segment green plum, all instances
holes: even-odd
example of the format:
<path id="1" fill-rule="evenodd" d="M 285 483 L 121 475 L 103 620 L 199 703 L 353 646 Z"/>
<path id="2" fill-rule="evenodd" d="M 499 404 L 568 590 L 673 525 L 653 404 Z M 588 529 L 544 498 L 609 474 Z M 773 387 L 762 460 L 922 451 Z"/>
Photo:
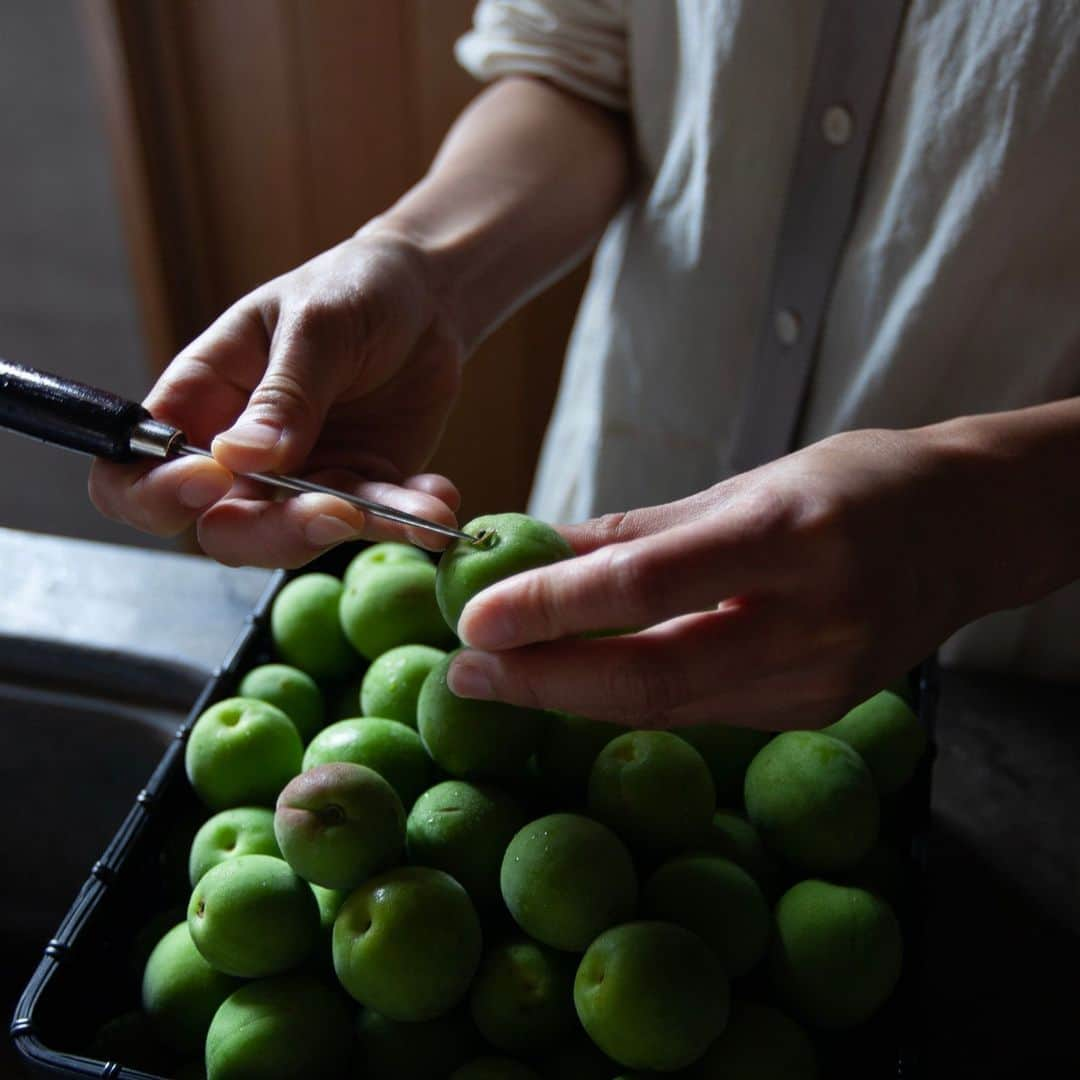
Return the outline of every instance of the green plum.
<path id="1" fill-rule="evenodd" d="M 415 729 L 417 725 L 417 704 L 421 687 L 426 676 L 435 665 L 446 656 L 445 651 L 428 645 L 402 644 L 382 653 L 372 664 L 365 675 L 360 692 L 362 714 L 396 720 Z"/>
<path id="2" fill-rule="evenodd" d="M 760 887 L 744 869 L 722 856 L 701 854 L 679 856 L 662 865 L 645 884 L 642 891 L 642 914 L 650 918 L 674 923 L 694 932 L 712 948 L 729 977 L 734 978 L 749 972 L 764 955 L 768 942 L 771 923 L 771 912 Z"/>
<path id="3" fill-rule="evenodd" d="M 900 928 L 890 905 L 882 898 L 864 890 L 810 879 L 793 886 L 779 899 L 775 911 L 775 931 L 769 960 L 775 985 L 795 1011 L 821 1028 L 842 1029 L 853 1027 L 872 1016 L 890 996 L 901 974 L 903 950 Z"/>
<path id="4" fill-rule="evenodd" d="M 463 887 L 449 875 L 427 867 L 401 867 L 363 883 L 349 898 L 339 913 L 333 929 L 334 968 L 343 987 L 359 1002 L 398 1022 L 431 1020 L 451 1010 L 465 996 L 481 959 L 482 941 L 481 926 L 474 907 Z"/>
<path id="5" fill-rule="evenodd" d="M 717 809 L 701 844 L 701 850 L 727 858 L 739 865 L 754 878 L 767 898 L 775 899 L 780 877 L 780 870 L 776 862 L 769 854 L 756 828 L 740 814 L 731 810 Z"/>
<path id="6" fill-rule="evenodd" d="M 418 702 L 418 731 L 431 758 L 451 775 L 461 778 L 511 778 L 520 776 L 528 760 L 540 744 L 548 717 L 542 712 L 493 701 L 481 701 L 457 698 L 447 686 L 447 673 L 456 651 L 434 666 L 423 683 Z"/>
<path id="7" fill-rule="evenodd" d="M 880 840 L 860 861 L 834 878 L 835 883 L 858 887 L 883 897 L 897 911 L 902 911 L 910 900 L 912 874 L 903 856 L 894 848 Z"/>
<path id="8" fill-rule="evenodd" d="M 872 775 L 879 794 L 883 796 L 894 794 L 909 782 L 926 750 L 927 739 L 925 728 L 907 703 L 892 691 L 882 691 L 849 711 L 842 719 L 823 729 L 824 733 L 844 741 L 859 753 L 866 763 Z"/>
<path id="9" fill-rule="evenodd" d="M 627 730 L 623 725 L 555 712 L 550 714 L 536 757 L 538 772 L 544 791 L 561 806 L 572 807 L 583 806 L 586 802 L 589 777 L 595 759 L 610 741 Z"/>
<path id="10" fill-rule="evenodd" d="M 625 1067 L 667 1072 L 686 1067 L 699 1059 L 726 1026 L 729 1006 L 728 980 L 716 956 L 701 938 L 682 927 L 662 922 L 632 922 L 607 930 L 592 943 L 581 960 L 575 980 L 574 995 L 577 1013 L 586 1031 L 603 1052 Z"/>
<path id="11" fill-rule="evenodd" d="M 362 575 L 372 568 L 377 569 L 390 564 L 419 561 L 430 565 L 431 561 L 425 552 L 408 544 L 393 542 L 380 542 L 373 544 L 361 551 L 350 561 L 343 575 L 343 580 L 346 587 L 352 585 Z"/>
<path id="12" fill-rule="evenodd" d="M 630 853 L 615 833 L 600 823 L 579 815 L 562 813 L 543 817 L 526 825 L 512 838 L 503 858 L 500 877 L 503 899 L 516 922 L 527 934 L 546 945 L 566 951 L 581 952 L 604 930 L 633 916 L 637 900 L 637 879 Z"/>
<path id="13" fill-rule="evenodd" d="M 807 1034 L 795 1021 L 773 1007 L 749 1002 L 735 1002 L 726 1029 L 706 1052 L 694 1072 L 695 1080 L 817 1080 L 819 1074 L 814 1047 Z"/>
<path id="14" fill-rule="evenodd" d="M 450 1074 L 449 1080 L 540 1080 L 539 1076 L 530 1067 L 509 1058 L 486 1056 L 472 1061 L 460 1067 Z"/>
<path id="15" fill-rule="evenodd" d="M 312 677 L 298 668 L 283 664 L 266 664 L 257 667 L 248 672 L 239 685 L 238 692 L 239 696 L 265 701 L 282 710 L 293 722 L 303 742 L 307 743 L 324 726 L 325 710 L 322 693 Z"/>
<path id="16" fill-rule="evenodd" d="M 460 540 L 452 541 L 439 560 L 436 587 L 438 604 L 447 625 L 456 631 L 459 618 L 469 600 L 484 589 L 510 576 L 572 557 L 574 553 L 568 543 L 551 526 L 519 513 L 503 513 L 475 518 L 464 527 L 464 531 L 475 537 L 483 537 L 481 544 Z"/>
<path id="17" fill-rule="evenodd" d="M 460 1009 L 432 1020 L 408 1023 L 392 1020 L 372 1009 L 361 1008 L 357 1020 L 360 1073 L 364 1080 L 429 1080 L 433 1077 L 442 1076 L 468 1059 L 476 1044 L 476 1035 L 467 1013 Z"/>
<path id="18" fill-rule="evenodd" d="M 861 756 L 846 743 L 817 731 L 788 731 L 777 736 L 757 754 L 746 773 L 745 802 L 749 820 L 754 824 L 768 848 L 806 872 L 828 872 L 852 866 L 868 852 L 877 839 L 880 813 L 879 801 L 871 774 Z"/>
<path id="19" fill-rule="evenodd" d="M 419 644 L 441 647 L 453 644 L 454 639 L 442 619 L 435 598 L 436 567 L 427 561 L 402 560 L 370 568 L 355 577 L 340 597 L 339 616 L 341 628 L 355 650 L 372 662 L 393 647 L 410 644 Z"/>
<path id="20" fill-rule="evenodd" d="M 300 771 L 303 749 L 296 727 L 284 713 L 273 705 L 253 699 L 234 697 L 217 703 L 201 714 L 190 732 L 185 753 L 185 763 L 188 779 L 203 803 L 215 811 L 245 805 L 272 805 L 280 789 Z"/>
<path id="21" fill-rule="evenodd" d="M 322 573 L 304 573 L 290 580 L 275 597 L 271 610 L 271 632 L 276 652 L 288 664 L 300 669 L 316 680 L 333 680 L 346 678 L 359 665 L 359 657 L 346 636 L 339 621 L 339 607 L 344 590 L 342 582 L 330 575 Z"/>
<path id="22" fill-rule="evenodd" d="M 525 813 L 513 798 L 498 789 L 450 779 L 436 785 L 421 795 L 409 813 L 406 829 L 409 858 L 412 863 L 441 869 L 459 881 L 479 908 L 489 909 L 500 900 L 500 871 L 504 852 L 513 837 L 526 823 Z"/>
<path id="23" fill-rule="evenodd" d="M 207 1080 L 294 1080 L 298 1077 L 341 1080 L 349 1075 L 353 1048 L 353 1010 L 344 996 L 312 976 L 295 974 L 257 980 L 239 988 L 225 1000 L 213 1018 L 206 1042 Z"/>
<path id="24" fill-rule="evenodd" d="M 631 731 L 619 736 L 608 743 L 596 758 L 589 778 L 588 799 L 590 813 L 613 829 L 634 849 L 658 858 L 699 844 L 707 830 L 716 806 L 712 778 L 702 755 L 678 736 L 662 731 Z"/>
<path id="25" fill-rule="evenodd" d="M 239 984 L 237 979 L 216 970 L 206 961 L 193 942 L 186 921 L 175 926 L 162 937 L 150 955 L 142 979 L 142 1005 L 157 1035 L 164 1044 L 181 1056 L 201 1054 L 211 1021 L 219 1006 Z"/>
<path id="26" fill-rule="evenodd" d="M 357 717 L 339 721 L 325 728 L 310 743 L 303 757 L 303 770 L 334 762 L 346 762 L 370 768 L 380 775 L 394 788 L 405 807 L 410 807 L 430 782 L 431 762 L 416 731 L 398 721 L 376 717 Z"/>
<path id="27" fill-rule="evenodd" d="M 189 859 L 189 877 L 192 888 L 198 882 L 206 871 L 229 858 L 245 854 L 259 854 L 282 857 L 274 833 L 274 814 L 268 807 L 253 807 L 234 807 L 220 812 L 206 821 L 196 834 L 192 844 Z"/>
<path id="28" fill-rule="evenodd" d="M 405 813 L 400 799 L 388 782 L 371 768 L 346 762 L 336 762 L 314 767 L 300 774 L 280 792 L 274 817 L 275 835 L 285 860 L 303 879 L 330 889 L 350 889 L 402 860 L 405 841 Z"/>
<path id="29" fill-rule="evenodd" d="M 337 915 L 346 900 L 350 894 L 349 890 L 327 888 L 314 883 L 309 883 L 314 894 L 319 908 L 320 925 L 324 932 L 330 933 Z"/>
<path id="30" fill-rule="evenodd" d="M 195 945 L 206 960 L 218 971 L 248 979 L 283 973 L 303 962 L 313 952 L 319 937 L 319 907 L 309 886 L 281 859 L 263 855 L 242 855 L 221 863 L 206 872 L 195 887 L 188 906 L 188 926 Z"/>
<path id="31" fill-rule="evenodd" d="M 717 801 L 722 804 L 736 802 L 742 798 L 745 773 L 750 762 L 757 753 L 772 737 L 771 733 L 748 727 L 720 724 L 703 724 L 679 728 L 677 733 L 702 755 L 712 775 Z"/>
<path id="32" fill-rule="evenodd" d="M 134 936 L 128 954 L 128 970 L 135 979 L 141 980 L 148 960 L 155 947 L 166 933 L 178 923 L 186 920 L 186 903 L 172 906 L 157 912 L 138 929 Z"/>
<path id="33" fill-rule="evenodd" d="M 556 1044 L 575 1029 L 576 1021 L 573 1000 L 574 965 L 570 957 L 522 937 L 502 942 L 487 951 L 471 988 L 470 997 L 471 1014 L 479 1032 L 493 1046 L 506 1053 L 530 1055 Z"/>

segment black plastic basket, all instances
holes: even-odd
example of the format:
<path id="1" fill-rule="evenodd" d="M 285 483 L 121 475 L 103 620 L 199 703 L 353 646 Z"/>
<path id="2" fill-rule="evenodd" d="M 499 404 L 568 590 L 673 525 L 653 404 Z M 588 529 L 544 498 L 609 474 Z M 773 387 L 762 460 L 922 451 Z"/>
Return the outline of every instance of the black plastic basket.
<path id="1" fill-rule="evenodd" d="M 109 1019 L 138 1006 L 139 974 L 129 961 L 137 934 L 153 915 L 175 904 L 179 880 L 168 875 L 168 852 L 185 851 L 200 820 L 200 809 L 186 779 L 183 760 L 186 737 L 197 717 L 213 702 L 234 694 L 244 672 L 270 658 L 269 613 L 274 597 L 291 574 L 275 573 L 218 670 L 210 678 L 101 858 L 95 863 L 19 999 L 10 1031 L 21 1059 L 38 1074 L 137 1080 L 160 1080 L 161 1074 L 96 1059 L 77 1052 L 91 1045 L 94 1033 Z M 838 1040 L 819 1039 L 824 1075 L 832 1080 L 913 1080 L 924 1076 L 923 1030 L 919 994 L 923 915 L 923 886 L 937 694 L 936 667 L 929 662 L 912 675 L 912 689 L 919 714 L 930 735 L 930 748 L 914 781 L 884 816 L 893 841 L 908 861 L 912 888 L 902 919 L 906 952 L 904 976 L 892 1000 L 872 1022 Z M 342 547 L 309 568 L 339 573 L 357 548 Z M 175 861 L 186 874 L 185 859 Z"/>

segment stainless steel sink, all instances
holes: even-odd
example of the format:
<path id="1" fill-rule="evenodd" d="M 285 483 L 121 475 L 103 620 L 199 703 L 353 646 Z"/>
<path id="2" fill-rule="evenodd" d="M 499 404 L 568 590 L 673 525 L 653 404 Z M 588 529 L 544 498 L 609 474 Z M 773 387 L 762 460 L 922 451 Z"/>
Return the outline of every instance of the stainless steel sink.
<path id="1" fill-rule="evenodd" d="M 0 871 L 0 953 L 4 958 L 0 1000 L 6 1011 L 26 981 L 94 863 L 105 848 L 176 731 L 206 679 L 206 673 L 195 668 L 136 659 L 118 652 L 0 636 L 0 818 L 4 840 Z M 1 1062 L 0 1074 L 9 1075 Z"/>
<path id="2" fill-rule="evenodd" d="M 180 668 L 150 670 L 145 664 L 117 684 L 109 658 L 72 647 L 48 646 L 37 660 L 50 671 L 48 682 L 26 677 L 25 664 L 16 681 L 10 670 L 0 683 L 0 819 L 6 823 L 0 886 L 0 924 L 5 941 L 44 944 L 153 769 L 201 687 L 203 676 Z M 34 647 L 24 642 L 19 647 L 25 657 Z"/>
<path id="3" fill-rule="evenodd" d="M 5 944 L 14 939 L 44 942 L 51 934 L 213 669 L 222 661 L 270 576 L 264 571 L 227 569 L 203 559 L 0 529 L 0 933 Z"/>
<path id="4" fill-rule="evenodd" d="M 265 571 L 225 568 L 204 559 L 0 529 L 0 957 L 0 1005 L 8 1015 L 56 930 L 215 668 L 223 662 L 271 576 Z M 13 1048 L 6 1040 L 0 1055 L 0 1076 L 24 1075 L 14 1063 Z"/>

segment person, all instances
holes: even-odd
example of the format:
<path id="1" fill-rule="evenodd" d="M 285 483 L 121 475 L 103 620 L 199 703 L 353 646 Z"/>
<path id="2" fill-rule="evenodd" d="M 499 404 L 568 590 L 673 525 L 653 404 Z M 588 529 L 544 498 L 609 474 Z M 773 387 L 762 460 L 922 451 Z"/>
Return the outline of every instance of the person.
<path id="1" fill-rule="evenodd" d="M 160 535 L 196 525 L 203 550 L 223 562 L 295 567 L 347 538 L 400 535 L 322 495 L 274 501 L 232 472 L 299 471 L 450 524 L 460 499 L 450 479 L 423 472 L 451 410 L 469 351 L 514 309 L 598 245 L 537 479 L 531 511 L 562 526 L 578 557 L 504 581 L 472 600 L 459 625 L 469 649 L 451 667 L 453 691 L 657 727 L 714 720 L 777 729 L 826 724 L 947 641 L 948 660 L 1055 678 L 1080 677 L 1080 553 L 1080 219 L 1076 199 L 1080 165 L 1080 20 L 1072 3 L 983 4 L 970 0 L 912 0 L 904 21 L 868 160 L 862 196 L 832 287 L 795 451 L 744 473 L 735 471 L 731 449 L 766 295 L 825 0 L 481 0 L 457 56 L 490 86 L 458 118 L 424 179 L 346 241 L 241 299 L 174 359 L 146 400 L 152 412 L 213 447 L 214 459 L 92 466 L 90 496 L 104 513 Z"/>

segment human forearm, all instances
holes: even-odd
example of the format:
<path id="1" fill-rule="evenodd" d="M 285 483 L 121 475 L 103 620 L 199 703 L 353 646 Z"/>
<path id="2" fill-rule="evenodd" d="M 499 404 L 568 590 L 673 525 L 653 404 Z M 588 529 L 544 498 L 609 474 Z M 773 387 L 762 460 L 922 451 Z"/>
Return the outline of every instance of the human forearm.
<path id="1" fill-rule="evenodd" d="M 1080 397 L 1022 409 L 960 418 L 912 432 L 929 446 L 942 463 L 941 474 L 953 496 L 945 518 L 955 522 L 957 537 L 966 550 L 967 572 L 963 588 L 965 607 L 971 617 L 1032 602 L 1080 576 Z M 953 555 L 958 565 L 964 563 L 964 551 Z"/>
<path id="2" fill-rule="evenodd" d="M 402 234 L 417 244 L 430 264 L 438 292 L 467 349 L 476 343 L 517 306 L 578 259 L 590 248 L 623 199 L 630 174 L 626 123 L 615 114 L 532 78 L 509 78 L 492 86 L 463 113 L 448 135 L 427 175 L 389 210 L 364 228 Z"/>

